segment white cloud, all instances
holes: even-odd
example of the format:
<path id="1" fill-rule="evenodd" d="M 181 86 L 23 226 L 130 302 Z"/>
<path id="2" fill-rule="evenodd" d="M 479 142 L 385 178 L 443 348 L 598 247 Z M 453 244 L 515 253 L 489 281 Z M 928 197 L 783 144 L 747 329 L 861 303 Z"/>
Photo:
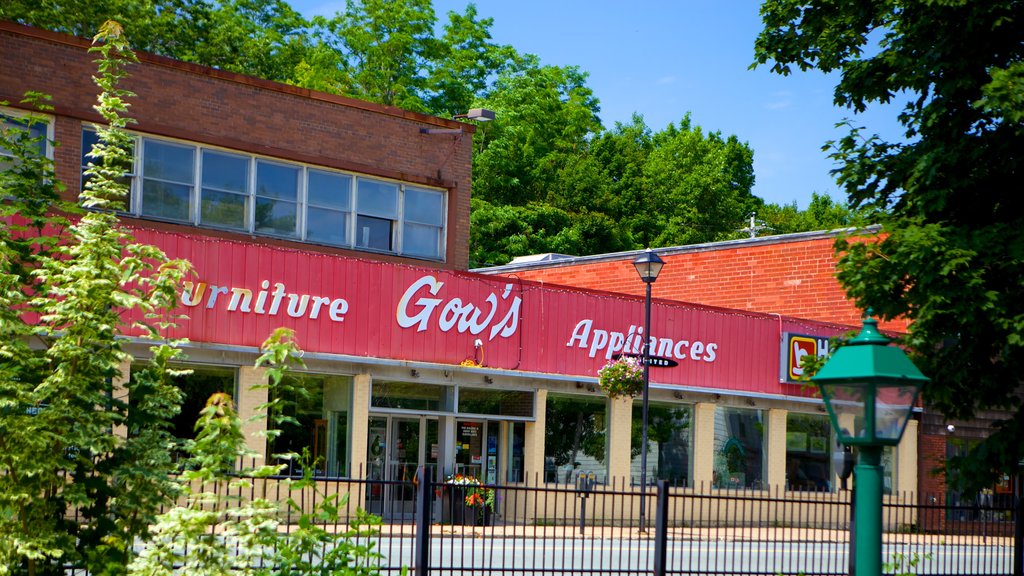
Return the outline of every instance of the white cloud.
<path id="1" fill-rule="evenodd" d="M 788 91 L 780 91 L 772 94 L 774 100 L 768 102 L 763 105 L 764 108 L 770 110 L 779 110 L 789 108 L 792 104 L 792 98 L 791 100 L 792 93 Z"/>

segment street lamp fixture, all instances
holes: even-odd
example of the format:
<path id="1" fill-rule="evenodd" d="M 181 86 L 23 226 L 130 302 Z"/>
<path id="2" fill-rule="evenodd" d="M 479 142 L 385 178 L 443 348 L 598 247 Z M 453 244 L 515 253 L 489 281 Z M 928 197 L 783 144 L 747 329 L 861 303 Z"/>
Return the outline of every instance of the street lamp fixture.
<path id="1" fill-rule="evenodd" d="M 869 309 L 861 333 L 836 350 L 811 381 L 819 387 L 833 427 L 841 444 L 859 447 L 860 461 L 854 468 L 855 492 L 854 524 L 855 576 L 877 576 L 881 574 L 882 496 L 882 478 L 881 455 L 883 447 L 899 444 L 922 387 L 929 379 L 921 373 L 900 348 L 888 345 L 892 341 L 879 332 Z"/>
<path id="2" fill-rule="evenodd" d="M 457 114 L 452 116 L 452 120 L 473 120 L 479 122 L 486 122 L 493 121 L 496 117 L 495 112 L 491 110 L 482 108 L 473 108 L 462 114 Z M 419 130 L 421 134 L 430 134 L 434 135 L 441 134 L 461 135 L 464 131 L 460 128 L 429 128 L 423 127 Z"/>
<path id="3" fill-rule="evenodd" d="M 647 487 L 646 473 L 647 469 L 648 432 L 649 390 L 650 343 L 651 291 L 652 285 L 657 279 L 665 262 L 649 248 L 635 259 L 633 263 L 641 279 L 646 284 L 644 339 L 643 355 L 642 424 L 641 469 L 639 516 L 640 532 L 646 532 L 646 516 L 645 499 Z"/>

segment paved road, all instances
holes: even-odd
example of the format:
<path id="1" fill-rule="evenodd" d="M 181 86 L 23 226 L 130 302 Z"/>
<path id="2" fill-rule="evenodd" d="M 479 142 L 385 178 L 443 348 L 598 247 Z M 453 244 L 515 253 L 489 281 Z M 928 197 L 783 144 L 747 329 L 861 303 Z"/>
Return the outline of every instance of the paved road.
<path id="1" fill-rule="evenodd" d="M 475 570 L 490 574 L 524 574 L 523 569 L 529 569 L 529 574 L 579 573 L 584 571 L 594 574 L 648 573 L 653 564 L 653 541 L 646 540 L 534 538 L 530 539 L 496 537 L 491 534 L 477 537 L 442 537 L 432 539 L 431 565 L 438 568 L 430 574 L 446 575 Z M 844 545 L 831 542 L 790 542 L 674 541 L 668 552 L 668 571 L 679 574 L 750 573 L 773 574 L 846 574 L 847 552 Z M 930 555 L 913 570 L 919 574 L 1012 574 L 1012 546 L 996 545 L 961 550 L 957 545 L 923 544 L 886 547 L 885 557 L 891 558 L 894 553 Z M 414 539 L 391 539 L 392 548 L 380 550 L 390 559 L 390 564 L 412 565 Z"/>

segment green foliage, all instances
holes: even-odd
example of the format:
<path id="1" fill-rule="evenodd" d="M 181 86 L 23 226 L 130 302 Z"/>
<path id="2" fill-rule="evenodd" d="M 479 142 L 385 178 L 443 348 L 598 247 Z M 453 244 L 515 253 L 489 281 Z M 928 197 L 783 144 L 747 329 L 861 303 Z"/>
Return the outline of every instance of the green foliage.
<path id="1" fill-rule="evenodd" d="M 136 539 L 144 536 L 157 509 L 174 490 L 166 477 L 171 469 L 169 450 L 173 441 L 165 423 L 177 412 L 180 395 L 169 383 L 167 365 L 177 354 L 167 343 L 152 347 L 153 361 L 128 388 L 133 402 L 116 395 L 113 381 L 131 357 L 122 349 L 123 313 L 139 310 L 151 320 L 143 326 L 151 337 L 174 322 L 166 313 L 174 306 L 176 289 L 188 267 L 185 263 L 170 261 L 157 249 L 135 243 L 119 224 L 113 211 L 125 205 L 124 169 L 131 161 L 124 128 L 128 94 L 117 86 L 133 56 L 116 23 L 108 21 L 94 40 L 100 92 L 95 109 L 105 120 L 87 172 L 88 184 L 81 197 L 84 213 L 61 202 L 52 165 L 23 134 L 5 132 L 3 146 L 16 157 L 0 178 L 11 224 L 0 237 L 4 307 L 0 330 L 5 335 L 0 366 L 0 545 L 0 573 L 47 571 L 59 563 L 75 563 L 97 574 L 123 574 Z M 75 222 L 51 214 L 56 211 L 82 214 Z M 127 439 L 110 433 L 121 426 L 133 431 Z"/>
<path id="2" fill-rule="evenodd" d="M 838 180 L 849 196 L 852 208 L 879 209 L 883 228 L 877 236 L 840 242 L 839 280 L 860 308 L 872 307 L 882 318 L 905 317 L 912 322 L 905 342 L 915 351 L 914 360 L 932 382 L 923 391 L 928 406 L 953 419 L 969 419 L 981 410 L 1000 409 L 1008 411 L 989 438 L 966 456 L 948 463 L 966 473 L 954 475 L 959 488 L 971 492 L 994 482 L 1001 472 L 1013 473 L 1023 454 L 1024 415 L 1021 411 L 1020 378 L 1024 364 L 1024 212 L 1019 209 L 1019 176 L 1024 168 L 1024 131 L 1021 84 L 1024 32 L 1019 16 L 1024 8 L 1018 0 L 926 2 L 880 0 L 837 7 L 833 2 L 770 0 L 761 7 L 765 28 L 756 42 L 757 60 L 786 75 L 794 68 L 840 72 L 835 102 L 858 112 L 901 95 L 907 101 L 898 117 L 906 132 L 903 142 L 888 142 L 849 121 L 849 135 L 829 144 Z"/>
<path id="3" fill-rule="evenodd" d="M 280 479 L 289 494 L 315 494 L 313 507 L 308 509 L 291 496 L 283 503 L 297 519 L 296 525 L 282 531 L 280 503 L 256 496 L 246 499 L 241 495 L 250 491 L 255 478 L 266 477 L 280 469 L 272 466 L 236 470 L 236 463 L 252 455 L 246 447 L 241 420 L 235 412 L 229 395 L 217 392 L 209 399 L 196 424 L 196 440 L 188 444 L 189 458 L 186 471 L 179 476 L 178 483 L 186 502 L 160 515 L 152 525 L 152 537 L 143 544 L 142 550 L 129 567 L 129 574 L 151 576 L 169 576 L 184 573 L 212 576 L 289 574 L 297 576 L 319 574 L 368 575 L 377 574 L 376 564 L 380 557 L 369 541 L 381 523 L 381 519 L 358 509 L 347 531 L 330 531 L 325 527 L 339 525 L 342 509 L 348 505 L 348 497 L 320 492 L 311 476 L 314 465 L 303 465 L 304 475 L 300 480 Z M 289 329 L 277 329 L 261 346 L 263 353 L 255 365 L 267 367 L 268 387 L 275 397 L 282 396 L 277 387 L 285 385 L 285 375 L 290 366 L 299 364 L 301 354 Z M 261 406 L 258 417 L 268 418 L 266 410 L 275 407 L 272 403 Z"/>
<path id="4" fill-rule="evenodd" d="M 922 555 L 916 552 L 908 554 L 900 552 L 894 552 L 889 562 L 884 562 L 882 566 L 882 571 L 887 574 L 891 573 L 894 576 L 916 576 L 918 568 L 922 561 L 927 561 L 933 558 L 932 553 L 926 553 Z"/>

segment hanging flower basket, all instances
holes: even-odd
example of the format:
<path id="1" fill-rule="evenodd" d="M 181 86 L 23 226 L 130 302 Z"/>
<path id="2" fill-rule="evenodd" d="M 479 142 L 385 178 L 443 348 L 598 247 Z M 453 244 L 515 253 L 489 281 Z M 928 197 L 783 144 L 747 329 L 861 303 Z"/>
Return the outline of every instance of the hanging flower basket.
<path id="1" fill-rule="evenodd" d="M 634 397 L 642 393 L 643 387 L 643 368 L 638 358 L 626 356 L 622 356 L 618 359 L 611 361 L 599 370 L 599 384 L 608 396 L 612 398 L 623 397 Z"/>

